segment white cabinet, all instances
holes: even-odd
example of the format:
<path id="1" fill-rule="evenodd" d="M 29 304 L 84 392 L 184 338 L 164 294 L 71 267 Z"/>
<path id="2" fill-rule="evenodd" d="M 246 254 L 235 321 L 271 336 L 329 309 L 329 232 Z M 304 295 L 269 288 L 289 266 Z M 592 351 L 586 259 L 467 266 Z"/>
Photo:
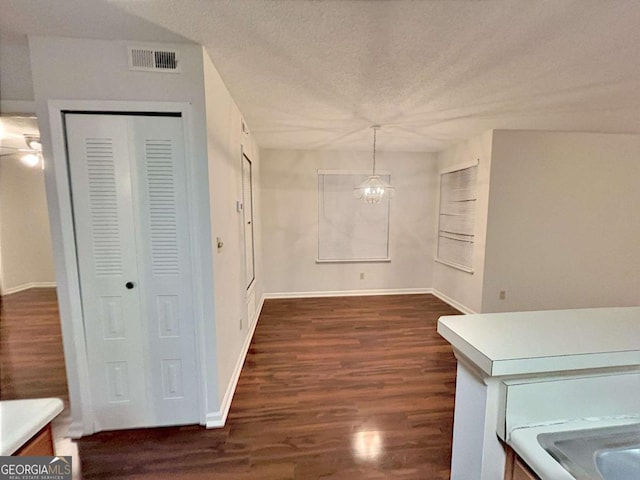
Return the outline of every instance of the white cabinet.
<path id="1" fill-rule="evenodd" d="M 95 431 L 152 426 L 198 423 L 199 417 L 191 268 L 183 128 L 181 116 L 74 114 L 65 114 L 66 133 L 84 325 L 90 378 L 91 400 Z"/>

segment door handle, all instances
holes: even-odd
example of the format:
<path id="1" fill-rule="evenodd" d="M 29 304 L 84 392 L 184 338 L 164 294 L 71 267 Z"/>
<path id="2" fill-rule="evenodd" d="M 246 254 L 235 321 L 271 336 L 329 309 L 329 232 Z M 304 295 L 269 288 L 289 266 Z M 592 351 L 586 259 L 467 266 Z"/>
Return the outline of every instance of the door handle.
<path id="1" fill-rule="evenodd" d="M 134 287 L 134 283 L 132 282 L 127 282 L 125 285 L 126 288 L 129 289 L 133 289 Z"/>

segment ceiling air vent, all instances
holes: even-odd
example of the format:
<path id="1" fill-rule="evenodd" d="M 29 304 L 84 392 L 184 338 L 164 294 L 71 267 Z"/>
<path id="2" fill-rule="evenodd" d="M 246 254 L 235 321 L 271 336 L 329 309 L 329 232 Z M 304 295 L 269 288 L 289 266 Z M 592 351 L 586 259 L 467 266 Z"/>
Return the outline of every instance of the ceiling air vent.
<path id="1" fill-rule="evenodd" d="M 141 71 L 166 72 L 180 72 L 179 63 L 179 55 L 177 50 L 161 50 L 148 48 L 128 47 L 129 57 L 129 64 L 130 70 Z"/>

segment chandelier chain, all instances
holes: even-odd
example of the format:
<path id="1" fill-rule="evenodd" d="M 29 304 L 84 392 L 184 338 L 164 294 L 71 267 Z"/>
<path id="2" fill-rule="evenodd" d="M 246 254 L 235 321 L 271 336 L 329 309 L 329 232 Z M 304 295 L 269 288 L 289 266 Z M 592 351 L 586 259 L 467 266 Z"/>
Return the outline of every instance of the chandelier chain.
<path id="1" fill-rule="evenodd" d="M 373 139 L 373 176 L 375 176 L 376 164 L 376 136 L 377 128 L 375 127 L 373 127 L 374 138 Z"/>
<path id="2" fill-rule="evenodd" d="M 394 193 L 394 187 L 383 181 L 380 177 L 376 175 L 377 131 L 380 127 L 380 125 L 373 125 L 370 127 L 374 130 L 373 139 L 373 170 L 372 175 L 355 188 L 354 186 L 353 193 L 355 198 L 362 199 L 369 204 L 376 204 L 386 198 L 388 199 L 393 197 Z"/>

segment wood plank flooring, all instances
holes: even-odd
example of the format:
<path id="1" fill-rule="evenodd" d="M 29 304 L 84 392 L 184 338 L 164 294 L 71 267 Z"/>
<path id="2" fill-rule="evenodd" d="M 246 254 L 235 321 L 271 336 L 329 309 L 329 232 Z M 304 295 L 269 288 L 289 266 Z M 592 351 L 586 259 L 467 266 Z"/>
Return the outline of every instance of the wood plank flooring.
<path id="1" fill-rule="evenodd" d="M 74 478 L 97 479 L 160 479 L 164 478 L 237 480 L 252 479 L 449 479 L 449 472 L 455 378 L 455 362 L 450 346 L 436 334 L 436 319 L 441 315 L 459 313 L 431 295 L 386 296 L 277 300 L 266 301 L 241 375 L 225 428 L 207 430 L 198 426 L 104 432 L 73 442 L 59 438 L 57 444 L 68 454 L 74 452 Z M 62 358 L 58 324 L 52 323 L 49 331 L 36 329 L 26 317 L 19 321 L 12 317 L 13 307 L 4 307 L 1 321 L 2 399 L 6 390 L 11 397 L 53 395 L 66 397 L 64 374 L 55 360 L 41 366 L 27 344 L 33 341 L 58 345 L 58 357 Z M 38 310 L 54 311 L 35 301 L 35 325 L 43 326 Z M 31 329 L 31 334 L 14 333 L 22 328 Z M 2 299 L 7 306 L 17 294 Z"/>
<path id="2" fill-rule="evenodd" d="M 57 396 L 66 400 L 68 396 L 57 298 L 55 288 L 34 288 L 28 290 L 0 297 L 0 396 L 1 400 Z"/>

